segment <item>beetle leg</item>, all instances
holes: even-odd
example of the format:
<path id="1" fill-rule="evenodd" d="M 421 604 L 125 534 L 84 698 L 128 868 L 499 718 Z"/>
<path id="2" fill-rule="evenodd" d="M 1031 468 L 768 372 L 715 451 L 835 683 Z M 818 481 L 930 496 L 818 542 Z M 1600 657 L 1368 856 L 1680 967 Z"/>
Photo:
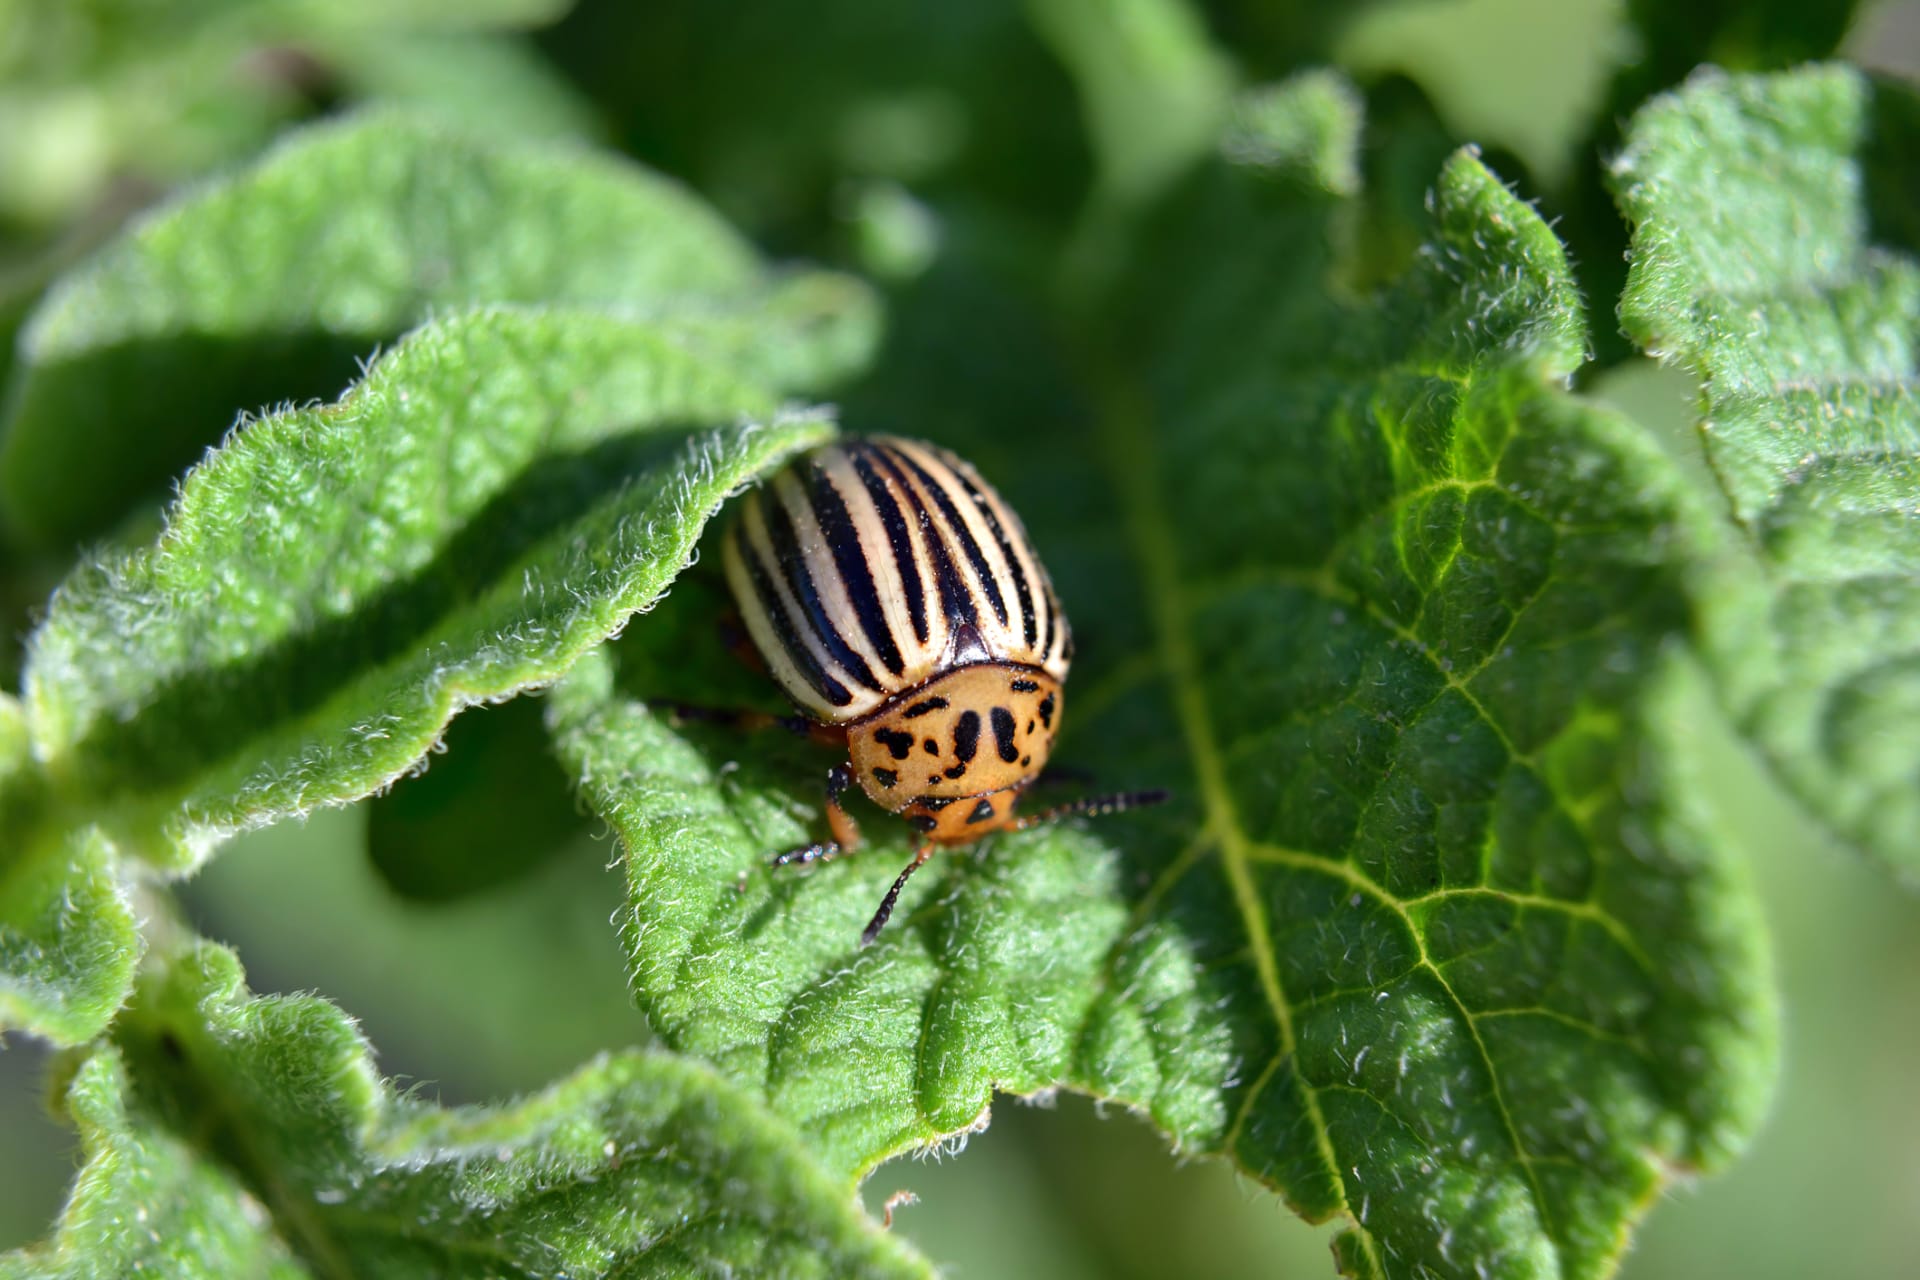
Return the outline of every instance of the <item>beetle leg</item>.
<path id="1" fill-rule="evenodd" d="M 861 934 L 860 943 L 862 947 L 869 946 L 890 918 L 902 889 L 912 874 L 929 860 L 935 848 L 933 842 L 925 841 L 918 848 L 914 858 L 900 874 L 883 899 L 877 912 Z"/>
<path id="2" fill-rule="evenodd" d="M 825 805 L 832 840 L 785 851 L 774 859 L 772 865 L 777 868 L 799 863 L 803 865 L 826 860 L 857 848 L 862 837 L 857 823 L 841 804 L 840 798 L 853 782 L 853 773 L 850 763 L 843 761 L 828 771 Z"/>
<path id="3" fill-rule="evenodd" d="M 833 840 L 844 850 L 850 851 L 858 846 L 862 839 L 858 824 L 841 803 L 841 797 L 855 779 L 850 762 L 842 761 L 829 770 L 826 795 L 826 815 Z"/>
<path id="4" fill-rule="evenodd" d="M 1014 830 L 1025 830 L 1060 818 L 1077 815 L 1101 816 L 1162 803 L 1169 799 L 1169 793 L 1162 789 L 1149 790 L 1088 797 L 1020 818 L 1012 824 Z"/>
<path id="5" fill-rule="evenodd" d="M 669 703 L 664 706 L 676 720 L 710 723 L 745 732 L 752 732 L 770 728 L 780 728 L 824 746 L 845 746 L 846 732 L 843 726 L 820 724 L 800 715 L 779 716 L 751 709 L 719 708 L 689 703 Z"/>
<path id="6" fill-rule="evenodd" d="M 768 670 L 764 660 L 753 643 L 743 620 L 737 611 L 729 609 L 719 619 L 718 628 L 724 646 L 744 665 L 754 671 L 764 675 Z"/>

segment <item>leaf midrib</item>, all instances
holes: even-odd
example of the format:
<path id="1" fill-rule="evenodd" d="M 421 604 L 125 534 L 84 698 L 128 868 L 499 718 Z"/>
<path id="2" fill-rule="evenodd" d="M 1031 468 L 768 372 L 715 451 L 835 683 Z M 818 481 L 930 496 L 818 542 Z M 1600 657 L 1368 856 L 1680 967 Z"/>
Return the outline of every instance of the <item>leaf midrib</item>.
<path id="1" fill-rule="evenodd" d="M 1145 462 L 1152 456 L 1147 399 L 1141 388 L 1109 370 L 1097 419 L 1122 507 L 1122 516 L 1143 569 L 1144 587 L 1162 664 L 1168 677 L 1207 817 L 1206 824 L 1245 927 L 1262 988 L 1279 1030 L 1280 1048 L 1262 1075 L 1269 1075 L 1298 1050 L 1290 1005 L 1281 987 L 1267 922 L 1250 870 L 1248 845 L 1223 775 L 1191 645 L 1162 495 Z M 1317 1149 L 1341 1204 L 1376 1272 L 1381 1271 L 1377 1249 L 1371 1234 L 1354 1218 L 1315 1088 L 1301 1077 L 1301 1093 L 1309 1113 Z"/>
<path id="2" fill-rule="evenodd" d="M 1261 1087 L 1297 1049 L 1293 1011 L 1281 985 L 1266 918 L 1251 869 L 1255 862 L 1280 862 L 1340 878 L 1393 912 L 1406 928 L 1419 954 L 1418 964 L 1440 985 L 1486 1072 L 1493 1102 L 1515 1159 L 1524 1173 L 1544 1239 L 1559 1259 L 1564 1245 L 1553 1226 L 1535 1159 L 1522 1142 L 1498 1072 L 1472 1013 L 1432 958 L 1404 903 L 1351 864 L 1306 851 L 1256 843 L 1243 830 L 1221 761 L 1191 643 L 1185 591 L 1173 551 L 1172 529 L 1159 488 L 1144 461 L 1152 457 L 1150 400 L 1137 382 L 1108 370 L 1097 420 L 1131 540 L 1142 569 L 1143 587 L 1156 636 L 1158 664 L 1165 672 L 1207 818 L 1199 837 L 1176 861 L 1184 875 L 1210 846 L 1219 848 L 1221 865 L 1249 938 L 1249 949 L 1281 1038 L 1280 1050 L 1260 1073 L 1226 1139 L 1228 1146 Z M 1520 752 L 1486 706 L 1466 686 L 1484 663 L 1464 674 L 1445 669 L 1408 628 L 1367 601 L 1352 598 L 1324 570 L 1300 585 L 1359 607 L 1431 662 L 1446 688 L 1466 699 L 1479 719 L 1496 734 L 1512 762 L 1538 770 L 1530 754 Z M 1295 1070 L 1317 1146 L 1350 1227 L 1377 1275 L 1385 1275 L 1377 1242 L 1353 1210 L 1318 1099 L 1318 1088 Z M 1564 912 L 1589 921 L 1619 943 L 1633 943 L 1618 922 L 1596 904 L 1509 893 L 1483 886 L 1480 892 Z M 1652 968 L 1643 948 L 1635 944 L 1624 948 L 1642 968 Z M 1161 891 L 1178 877 L 1162 874 L 1154 888 Z"/>

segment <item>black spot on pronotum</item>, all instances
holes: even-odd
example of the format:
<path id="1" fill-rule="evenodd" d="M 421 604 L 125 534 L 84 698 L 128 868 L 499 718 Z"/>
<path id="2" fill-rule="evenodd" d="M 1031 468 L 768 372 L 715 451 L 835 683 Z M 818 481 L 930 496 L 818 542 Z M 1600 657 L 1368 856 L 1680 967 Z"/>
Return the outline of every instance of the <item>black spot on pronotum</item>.
<path id="1" fill-rule="evenodd" d="M 995 818 L 996 814 L 992 801 L 988 798 L 982 798 L 968 816 L 967 823 L 974 824 L 989 821 Z"/>
<path id="2" fill-rule="evenodd" d="M 885 746 L 896 761 L 906 759 L 914 744 L 914 735 L 896 730 L 881 728 L 874 731 L 874 739 Z"/>
<path id="3" fill-rule="evenodd" d="M 1022 756 L 1019 762 L 1022 768 L 1030 767 L 1031 762 L 1031 755 Z"/>
<path id="4" fill-rule="evenodd" d="M 1011 690 L 1016 693 L 1028 693 L 1037 691 L 1040 687 L 1036 682 L 1025 679 L 1013 679 L 1010 685 Z"/>
<path id="5" fill-rule="evenodd" d="M 923 749 L 927 754 L 938 756 L 939 752 L 938 742 L 932 738 L 926 738 L 922 744 Z"/>
<path id="6" fill-rule="evenodd" d="M 994 707 L 991 712 L 991 720 L 997 751 L 1003 762 L 1012 763 L 1017 760 L 1019 752 L 1015 744 L 1016 722 L 1010 711 L 1003 707 Z"/>
<path id="7" fill-rule="evenodd" d="M 1054 695 L 1050 692 L 1040 703 L 1037 709 L 1041 723 L 1051 727 L 1056 704 Z"/>
<path id="8" fill-rule="evenodd" d="M 893 789 L 898 783 L 898 773 L 892 769 L 876 768 L 872 771 L 874 776 L 886 789 Z"/>
<path id="9" fill-rule="evenodd" d="M 954 749 L 956 757 L 962 762 L 970 762 L 976 754 L 981 727 L 979 714 L 971 709 L 962 713 L 955 726 L 954 735 Z"/>
<path id="10" fill-rule="evenodd" d="M 950 767 L 944 771 L 944 776 L 949 779 L 958 779 L 966 773 L 968 768 L 968 764 L 964 762 Z"/>
<path id="11" fill-rule="evenodd" d="M 950 705 L 947 699 L 938 695 L 915 703 L 905 709 L 903 714 L 904 718 L 915 718 L 937 710 L 946 708 Z"/>
<path id="12" fill-rule="evenodd" d="M 910 816 L 909 823 L 915 829 L 923 833 L 932 831 L 938 824 L 937 819 L 928 814 L 919 814 Z"/>
<path id="13" fill-rule="evenodd" d="M 1025 733 L 1030 736 L 1035 732 L 1035 721 L 1029 720 L 1026 725 L 1025 729 Z"/>

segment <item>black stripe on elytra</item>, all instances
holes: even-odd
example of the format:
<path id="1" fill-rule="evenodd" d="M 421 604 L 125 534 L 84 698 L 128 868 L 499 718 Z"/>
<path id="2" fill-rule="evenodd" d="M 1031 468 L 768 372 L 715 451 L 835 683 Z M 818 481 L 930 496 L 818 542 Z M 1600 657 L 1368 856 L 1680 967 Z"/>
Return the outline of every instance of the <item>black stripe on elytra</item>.
<path id="1" fill-rule="evenodd" d="M 1000 624 L 1004 626 L 1008 621 L 1008 611 L 996 577 L 992 572 L 981 547 L 945 488 L 922 466 L 907 454 L 898 454 L 921 480 L 940 509 L 955 541 L 968 558 Z"/>
<path id="2" fill-rule="evenodd" d="M 864 442 L 848 446 L 848 456 L 871 500 L 885 530 L 909 609 L 911 622 L 918 642 L 925 644 L 929 638 L 926 598 L 922 588 L 918 562 L 913 551 L 906 518 L 897 499 L 865 453 Z"/>
<path id="3" fill-rule="evenodd" d="M 954 735 L 954 753 L 957 759 L 963 763 L 970 762 L 976 755 L 981 727 L 979 714 L 971 709 L 962 713 L 955 724 Z"/>
<path id="4" fill-rule="evenodd" d="M 1019 752 L 1015 742 L 1016 722 L 1010 711 L 1003 707 L 996 707 L 991 710 L 991 722 L 998 753 L 1003 762 L 1012 763 L 1018 759 Z"/>
<path id="5" fill-rule="evenodd" d="M 868 641 L 889 672 L 898 677 L 905 670 L 902 656 L 883 612 L 871 564 L 862 547 L 844 499 L 818 460 L 811 465 L 812 476 L 808 494 L 816 520 L 833 556 L 848 597 Z"/>
<path id="6" fill-rule="evenodd" d="M 915 703 L 906 708 L 903 713 L 903 718 L 916 718 L 936 710 L 947 708 L 950 704 L 946 698 L 939 696 L 935 696 Z"/>
<path id="7" fill-rule="evenodd" d="M 891 474 L 913 509 L 913 514 L 922 531 L 933 575 L 941 596 L 943 610 L 951 632 L 963 625 L 976 625 L 978 620 L 975 602 L 949 552 L 946 539 L 936 531 L 933 517 L 901 468 L 902 460 L 895 451 L 875 446 L 868 446 Z"/>
<path id="8" fill-rule="evenodd" d="M 1066 626 L 1058 600 L 1050 584 L 1046 584 L 1045 591 L 1050 621 L 1057 630 L 1049 649 L 1058 648 L 1062 661 L 1070 661 L 1074 654 L 1073 636 Z"/>
<path id="9" fill-rule="evenodd" d="M 815 585 L 805 556 L 800 549 L 790 514 L 776 495 L 769 494 L 763 504 L 770 546 L 791 593 L 805 615 L 806 621 L 834 663 L 850 678 L 878 692 L 884 688 L 859 652 L 851 647 L 835 626 Z"/>
<path id="10" fill-rule="evenodd" d="M 1051 728 L 1056 704 L 1054 695 L 1050 692 L 1041 702 L 1037 709 L 1042 724 Z"/>
<path id="11" fill-rule="evenodd" d="M 992 801 L 988 798 L 981 798 L 967 818 L 967 824 L 975 824 L 992 820 L 996 815 Z"/>
<path id="12" fill-rule="evenodd" d="M 828 675 L 809 649 L 805 646 L 779 598 L 777 590 L 757 550 L 744 534 L 744 523 L 736 533 L 737 545 L 762 613 L 772 625 L 782 650 L 808 685 L 826 701 L 836 707 L 851 704 L 852 695 L 841 683 Z"/>
<path id="13" fill-rule="evenodd" d="M 983 515 L 1013 575 L 1016 594 L 1021 607 L 1024 629 L 1024 643 L 1044 652 L 1043 642 L 1037 630 L 1035 599 L 1014 546 L 999 518 L 992 501 L 961 468 L 955 467 L 952 471 L 970 498 Z"/>

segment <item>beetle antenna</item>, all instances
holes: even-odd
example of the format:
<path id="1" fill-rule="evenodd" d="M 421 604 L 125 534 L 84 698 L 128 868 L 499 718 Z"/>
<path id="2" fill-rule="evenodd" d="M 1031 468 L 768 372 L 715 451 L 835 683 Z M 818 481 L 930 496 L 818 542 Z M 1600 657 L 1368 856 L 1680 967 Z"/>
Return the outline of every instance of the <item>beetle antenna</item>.
<path id="1" fill-rule="evenodd" d="M 902 889 L 912 874 L 928 861 L 932 855 L 935 846 L 930 842 L 919 847 L 914 858 L 900 874 L 883 899 L 877 912 L 861 934 L 860 944 L 863 948 L 871 944 L 890 918 Z"/>
<path id="2" fill-rule="evenodd" d="M 1169 799 L 1170 793 L 1164 789 L 1150 789 L 1139 791 L 1115 793 L 1101 796 L 1087 797 L 1021 818 L 1014 825 L 1015 829 L 1022 830 L 1066 817 L 1080 815 L 1101 816 L 1164 803 Z"/>

